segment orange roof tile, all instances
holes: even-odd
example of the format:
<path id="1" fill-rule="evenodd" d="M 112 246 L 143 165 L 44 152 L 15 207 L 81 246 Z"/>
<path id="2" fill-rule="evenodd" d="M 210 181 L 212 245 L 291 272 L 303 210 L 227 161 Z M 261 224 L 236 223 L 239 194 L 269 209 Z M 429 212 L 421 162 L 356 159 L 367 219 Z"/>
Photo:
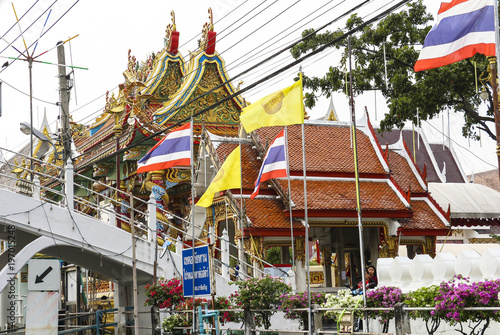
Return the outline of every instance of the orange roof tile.
<path id="1" fill-rule="evenodd" d="M 356 210 L 357 204 L 356 200 L 355 181 L 320 180 L 307 180 L 307 187 L 308 209 L 313 210 Z M 405 205 L 388 183 L 380 182 L 360 181 L 361 206 L 362 210 L 384 211 L 408 211 Z M 294 210 L 304 210 L 304 201 L 303 180 L 291 180 L 292 198 L 295 205 Z M 287 193 L 288 191 L 287 180 L 278 180 Z"/>
<path id="2" fill-rule="evenodd" d="M 411 169 L 409 164 L 407 160 L 402 156 L 393 151 L 389 151 L 388 156 L 389 167 L 392 175 L 398 185 L 402 188 L 404 192 L 408 192 L 410 189 L 412 193 L 422 193 L 426 192 Z"/>
<path id="3" fill-rule="evenodd" d="M 351 147 L 350 132 L 350 128 L 343 126 L 321 125 L 306 125 L 305 126 L 306 150 L 306 168 L 308 172 L 327 173 L 350 173 L 354 174 L 354 164 L 353 151 Z M 386 174 L 384 169 L 377 155 L 374 147 L 370 141 L 369 137 L 357 129 L 358 155 L 359 169 L 360 173 L 373 174 Z M 288 133 L 290 169 L 293 175 L 293 171 L 302 171 L 303 164 L 302 155 L 302 138 L 301 125 L 288 126 Z M 266 148 L 284 127 L 267 127 L 256 130 L 261 143 Z"/>
<path id="4" fill-rule="evenodd" d="M 287 229 L 289 234 L 290 226 L 290 219 L 285 214 L 286 209 L 280 200 L 272 199 L 245 199 L 246 213 L 252 224 L 251 229 Z M 294 228 L 298 229 L 304 227 L 299 223 L 294 221 Z"/>
<path id="5" fill-rule="evenodd" d="M 447 230 L 448 228 L 442 221 L 437 214 L 433 209 L 426 201 L 422 200 L 418 200 L 412 199 L 411 204 L 411 208 L 413 212 L 413 217 L 409 218 L 401 219 L 400 222 L 404 230 L 433 230 L 442 229 Z"/>

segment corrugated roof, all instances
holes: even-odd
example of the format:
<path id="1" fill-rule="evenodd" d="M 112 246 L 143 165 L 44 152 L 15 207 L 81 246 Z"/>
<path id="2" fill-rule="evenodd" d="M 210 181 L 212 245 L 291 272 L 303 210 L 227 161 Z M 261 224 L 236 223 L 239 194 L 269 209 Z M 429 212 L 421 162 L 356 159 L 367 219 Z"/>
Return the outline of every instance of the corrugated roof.
<path id="1" fill-rule="evenodd" d="M 439 204 L 443 208 L 448 208 L 449 203 L 451 206 L 451 218 L 500 218 L 500 193 L 488 187 L 482 185 L 470 183 L 429 183 L 429 190 L 432 196 Z"/>

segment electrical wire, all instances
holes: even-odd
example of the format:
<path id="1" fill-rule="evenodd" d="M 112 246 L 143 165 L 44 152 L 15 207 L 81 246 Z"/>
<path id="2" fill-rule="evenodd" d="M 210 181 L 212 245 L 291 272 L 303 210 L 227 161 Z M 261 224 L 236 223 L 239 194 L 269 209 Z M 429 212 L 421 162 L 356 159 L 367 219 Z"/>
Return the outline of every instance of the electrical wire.
<path id="1" fill-rule="evenodd" d="M 281 39 L 285 38 L 322 16 L 346 1 L 344 0 L 334 5 L 332 8 L 326 10 L 321 14 L 310 20 L 304 23 L 300 26 L 291 31 L 286 35 L 281 38 Z M 239 66 L 247 63 L 251 61 L 265 56 L 265 54 L 257 55 L 245 58 L 231 68 L 228 63 L 227 70 L 228 72 L 235 68 Z M 257 50 L 262 49 L 271 41 L 282 34 L 282 33 L 291 28 L 296 26 L 296 23 L 294 23 L 288 27 L 284 30 L 277 34 L 272 37 L 255 49 L 254 48 L 254 52 L 257 52 Z M 318 8 L 305 17 L 300 20 L 301 22 L 335 0 L 331 0 L 331 1 Z M 270 53 L 283 47 L 290 42 L 288 42 L 267 51 Z"/>
<path id="2" fill-rule="evenodd" d="M 442 132 L 437 128 L 429 122 L 426 120 L 425 119 L 425 123 L 436 131 L 440 134 L 445 137 L 456 145 L 460 147 L 462 149 L 473 155 L 475 157 L 484 163 L 494 168 L 496 168 L 498 167 L 485 160 L 472 151 L 468 149 L 467 148 L 456 141 L 454 140 L 450 137 Z"/>
<path id="3" fill-rule="evenodd" d="M 7 82 L 3 80 L 0 80 L 0 82 L 2 82 L 3 83 L 22 94 L 27 96 L 30 97 L 30 94 L 26 93 L 15 87 Z M 34 100 L 35 100 L 51 105 L 57 105 L 57 103 L 50 102 L 45 100 L 34 97 L 31 98 Z"/>
<path id="4" fill-rule="evenodd" d="M 41 34 L 37 41 L 33 42 L 28 48 L 29 49 L 34 45 L 47 33 L 65 16 L 80 0 L 76 0 L 71 7 L 64 12 L 50 27 Z M 52 6 L 57 0 L 54 3 L 48 7 L 37 19 L 33 21 L 33 23 L 26 28 L 23 33 L 27 30 L 34 24 L 38 21 L 43 14 L 52 7 Z M 1 70 L 0 69 L 0 74 L 5 70 L 9 67 L 6 67 Z M 14 59 L 9 65 L 10 65 L 16 61 L 18 59 Z M 14 41 L 18 39 L 21 35 L 19 35 Z"/>
<path id="5" fill-rule="evenodd" d="M 37 4 L 39 0 L 36 0 L 33 4 L 19 19 L 20 22 L 30 10 Z M 16 21 L 1 37 L 3 39 L 17 24 L 17 23 Z M 7 47 L 0 51 L 0 55 L 1 54 L 9 47 Z M 19 34 L 18 39 L 20 36 Z M 41 17 L 40 15 L 39 19 Z M 57 0 L 54 2 L 55 3 Z M 13 40 L 12 43 L 14 42 Z"/>
<path id="6" fill-rule="evenodd" d="M 188 117 L 179 121 L 172 125 L 154 133 L 149 136 L 138 140 L 134 144 L 121 149 L 116 152 L 117 155 L 126 151 L 142 143 L 160 135 L 173 128 L 188 121 L 191 117 L 195 117 L 201 115 L 223 103 L 234 98 L 264 82 L 266 82 L 281 73 L 297 65 L 330 47 L 339 41 L 344 39 L 348 36 L 361 30 L 368 25 L 376 21 L 412 0 L 402 0 L 388 9 L 336 38 L 313 51 L 299 58 L 283 67 L 278 69 L 250 85 L 208 106 Z M 184 104 L 170 111 L 172 113 L 195 101 L 205 95 L 200 95 L 200 96 L 187 102 Z M 91 163 L 92 165 L 106 158 L 102 158 L 79 167 L 82 170 L 89 167 Z M 229 79 L 226 83 L 230 81 Z"/>
<path id="7" fill-rule="evenodd" d="M 318 28 L 315 32 L 308 35 L 298 40 L 291 45 L 286 47 L 282 49 L 276 53 L 272 57 L 265 60 L 250 68 L 229 80 L 218 86 L 217 89 L 225 85 L 229 82 L 232 81 L 257 67 L 280 54 L 288 50 L 295 45 L 309 38 L 328 26 L 337 21 L 342 17 L 350 13 L 351 13 L 365 5 L 372 0 L 367 0 L 359 5 L 354 7 L 343 15 L 332 21 Z M 192 72 L 186 74 L 178 80 L 182 80 L 192 73 Z M 94 114 L 102 112 L 102 109 L 97 110 Z M 202 97 L 206 95 L 206 94 L 192 101 L 193 102 Z M 178 96 L 184 92 L 180 91 L 182 92 L 178 92 Z M 118 86 L 114 87 L 117 88 Z M 79 110 L 80 108 L 76 109 Z"/>
<path id="8" fill-rule="evenodd" d="M 313 32 L 280 50 L 264 60 L 226 81 L 214 88 L 186 102 L 182 105 L 170 111 L 172 113 L 190 104 L 191 104 L 204 97 L 216 90 L 226 85 L 230 82 L 235 80 L 239 77 L 264 64 L 275 57 L 290 49 L 297 44 L 306 40 L 310 38 L 316 34 L 320 31 L 328 26 L 358 9 L 365 5 L 372 0 L 365 0 L 365 1 L 342 14 L 337 17 L 333 20 L 325 24 Z M 156 122 L 153 120 L 141 126 L 143 128 L 149 124 Z M 247 90 L 253 87 L 252 85 L 243 90 Z M 240 95 L 242 92 L 240 89 Z"/>

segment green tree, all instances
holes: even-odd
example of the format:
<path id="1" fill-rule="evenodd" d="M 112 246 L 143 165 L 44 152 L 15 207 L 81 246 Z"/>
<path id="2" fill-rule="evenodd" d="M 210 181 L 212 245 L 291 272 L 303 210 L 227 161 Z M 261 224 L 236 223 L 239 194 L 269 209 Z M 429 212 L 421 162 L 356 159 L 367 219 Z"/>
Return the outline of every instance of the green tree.
<path id="1" fill-rule="evenodd" d="M 477 138 L 479 134 L 478 129 L 487 133 L 491 138 L 495 139 L 495 135 L 490 128 L 494 126 L 493 108 L 490 83 L 484 83 L 487 94 L 488 116 L 480 116 L 477 109 L 482 102 L 475 89 L 476 70 L 479 76 L 487 73 L 488 62 L 485 56 L 477 54 L 473 58 L 439 68 L 416 73 L 412 70 L 426 36 L 431 27 L 432 15 L 428 13 L 421 0 L 411 3 L 402 11 L 388 15 L 375 25 L 368 25 L 351 37 L 351 43 L 353 66 L 353 89 L 355 95 L 371 90 L 380 90 L 387 101 L 389 112 L 381 122 L 381 130 L 386 131 L 395 127 L 402 128 L 405 121 L 417 121 L 416 111 L 418 107 L 420 120 L 431 119 L 441 111 L 449 109 L 464 114 L 465 125 L 462 130 L 463 136 Z M 344 92 L 346 85 L 348 66 L 348 41 L 345 39 L 333 44 L 336 49 L 343 49 L 340 64 L 329 67 L 328 72 L 322 77 L 310 77 L 304 74 L 304 87 L 312 91 L 305 94 L 307 107 L 314 107 L 319 94 L 328 97 L 334 92 Z M 363 20 L 355 14 L 348 20 L 345 31 L 339 30 L 317 34 L 291 49 L 292 55 L 296 58 L 329 42 L 334 40 L 346 32 L 363 24 Z M 301 36 L 306 36 L 315 30 L 307 29 Z M 385 80 L 385 61 L 387 65 L 387 87 Z"/>

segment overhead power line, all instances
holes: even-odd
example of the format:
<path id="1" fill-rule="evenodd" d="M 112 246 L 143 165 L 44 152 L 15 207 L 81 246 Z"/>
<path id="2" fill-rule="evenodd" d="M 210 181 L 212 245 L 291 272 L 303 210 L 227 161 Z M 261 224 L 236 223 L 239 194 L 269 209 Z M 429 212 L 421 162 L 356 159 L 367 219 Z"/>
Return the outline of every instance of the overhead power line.
<path id="1" fill-rule="evenodd" d="M 141 138 L 133 144 L 117 151 L 116 154 L 120 154 L 155 137 L 160 135 L 167 131 L 188 121 L 193 117 L 203 114 L 218 106 L 267 81 L 273 78 L 277 75 L 299 64 L 309 58 L 319 53 L 332 46 L 338 42 L 359 31 L 368 25 L 376 21 L 399 8 L 412 0 L 402 0 L 393 6 L 356 27 L 343 34 L 337 38 L 327 43 L 315 50 L 309 53 L 279 69 L 273 72 L 252 84 L 234 93 L 195 113 L 191 116 L 179 121 L 172 125 L 152 134 L 148 137 Z M 198 99 L 192 99 L 184 104 L 170 111 L 173 113 Z M 104 158 L 80 167 L 80 169 L 84 169 L 103 160 Z M 227 83 L 235 79 L 233 78 L 224 83 Z"/>

